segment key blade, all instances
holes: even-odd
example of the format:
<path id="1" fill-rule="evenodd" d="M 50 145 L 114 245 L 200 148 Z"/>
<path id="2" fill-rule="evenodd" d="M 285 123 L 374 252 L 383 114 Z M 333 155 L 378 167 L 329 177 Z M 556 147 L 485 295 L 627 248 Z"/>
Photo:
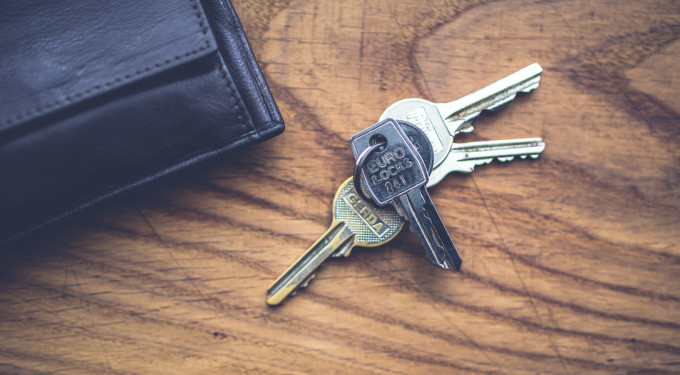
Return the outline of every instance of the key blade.
<path id="1" fill-rule="evenodd" d="M 429 198 L 428 198 L 423 206 L 425 216 L 432 222 L 433 230 L 441 242 L 441 246 L 445 249 L 443 254 L 447 266 L 446 269 L 455 269 L 456 271 L 460 271 L 462 264 L 462 259 L 455 246 L 439 214 Z"/>
<path id="2" fill-rule="evenodd" d="M 266 302 L 270 305 L 278 305 L 284 301 L 287 297 L 295 292 L 298 288 L 307 286 L 311 280 L 316 269 L 337 250 L 349 241 L 353 241 L 354 235 L 348 227 L 342 222 L 334 221 L 329 230 L 320 238 L 303 254 L 268 288 Z"/>
<path id="3" fill-rule="evenodd" d="M 427 187 L 431 187 L 437 184 L 448 174 L 454 172 L 469 173 L 474 171 L 475 166 L 491 163 L 494 159 L 504 162 L 512 160 L 517 156 L 523 159 L 529 157 L 534 159 L 545 150 L 545 142 L 540 138 L 527 138 L 521 139 L 489 141 L 460 143 L 454 143 L 448 156 L 441 164 L 432 171 Z"/>
<path id="4" fill-rule="evenodd" d="M 526 93 L 539 87 L 540 77 L 543 70 L 539 64 L 534 63 L 491 84 L 466 96 L 448 103 L 438 103 L 436 106 L 445 122 L 449 133 L 453 136 L 461 132 L 469 132 L 473 130 L 471 125 L 484 110 L 498 110 L 506 104 L 514 99 L 518 93 Z"/>
<path id="5" fill-rule="evenodd" d="M 426 246 L 426 257 L 434 264 L 446 269 L 453 270 L 460 270 L 462 263 L 461 258 L 453 242 L 429 196 L 425 188 L 421 188 L 410 192 L 399 197 L 399 202 L 411 225 L 411 230 L 418 235 L 421 241 Z"/>
<path id="6" fill-rule="evenodd" d="M 470 161 L 492 159 L 497 159 L 504 162 L 504 158 L 517 156 L 538 155 L 545 149 L 545 144 L 541 138 L 526 138 L 524 139 L 519 139 L 475 142 L 461 143 L 454 143 L 450 153 L 456 153 L 453 155 L 457 161 Z"/>

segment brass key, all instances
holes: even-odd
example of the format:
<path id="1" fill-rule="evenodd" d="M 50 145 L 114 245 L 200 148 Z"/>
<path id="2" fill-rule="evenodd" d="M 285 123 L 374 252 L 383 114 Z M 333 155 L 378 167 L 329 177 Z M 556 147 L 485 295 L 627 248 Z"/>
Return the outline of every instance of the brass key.
<path id="1" fill-rule="evenodd" d="M 404 221 L 400 215 L 391 207 L 379 208 L 361 199 L 354 188 L 353 178 L 349 178 L 341 185 L 336 194 L 333 203 L 333 221 L 329 229 L 276 280 L 268 289 L 266 302 L 270 305 L 277 305 L 301 287 L 306 287 L 313 277 L 317 268 L 334 253 L 340 250 L 346 257 L 354 246 L 373 247 L 387 243 L 396 236 L 402 228 Z"/>

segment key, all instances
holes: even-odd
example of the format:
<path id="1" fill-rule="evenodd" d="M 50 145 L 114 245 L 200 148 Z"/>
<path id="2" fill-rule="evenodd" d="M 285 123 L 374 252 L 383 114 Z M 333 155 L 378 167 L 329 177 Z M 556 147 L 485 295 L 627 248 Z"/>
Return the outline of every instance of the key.
<path id="1" fill-rule="evenodd" d="M 425 132 L 433 145 L 435 170 L 442 163 L 449 153 L 453 144 L 453 137 L 461 132 L 469 132 L 473 130 L 472 125 L 483 110 L 498 110 L 516 97 L 517 93 L 526 93 L 538 87 L 542 70 L 539 64 L 534 63 L 477 91 L 449 103 L 435 103 L 422 99 L 413 98 L 400 100 L 389 106 L 381 115 L 380 119 L 393 118 L 412 122 Z"/>
<path id="2" fill-rule="evenodd" d="M 362 200 L 355 190 L 353 179 L 349 178 L 340 187 L 336 193 L 333 203 L 333 220 L 329 229 L 276 280 L 268 289 L 266 301 L 268 305 L 277 305 L 301 287 L 306 287 L 314 276 L 315 271 L 329 256 L 344 247 L 347 254 L 354 246 L 373 247 L 386 243 L 393 239 L 403 226 L 403 218 L 391 207 L 380 208 Z"/>
<path id="3" fill-rule="evenodd" d="M 400 231 L 404 220 L 396 213 L 392 207 L 378 208 L 369 203 L 363 201 L 355 192 L 353 179 L 349 178 L 339 189 L 334 200 L 334 215 L 335 219 L 329 230 L 270 286 L 267 295 L 267 303 L 271 305 L 279 304 L 298 289 L 307 286 L 314 276 L 314 272 L 328 257 L 328 253 L 332 253 L 332 257 L 349 256 L 353 248 L 358 245 L 367 247 L 372 246 L 377 246 L 390 240 Z M 426 136 L 418 127 L 405 121 L 398 122 L 414 146 L 425 163 L 428 173 L 432 170 L 434 154 Z M 382 218 L 384 223 L 397 228 L 379 238 L 369 236 L 380 234 L 373 231 L 368 233 L 369 237 L 360 236 L 359 241 L 343 239 L 343 237 L 352 236 L 346 232 L 342 232 L 340 227 L 343 223 L 351 229 L 355 226 L 352 232 L 356 233 L 362 230 L 361 224 L 356 228 L 357 219 L 362 221 L 364 225 L 371 225 L 372 220 L 370 214 L 366 220 L 362 215 L 370 211 L 378 218 Z M 344 201 L 339 201 L 339 197 L 343 197 Z M 362 209 L 365 203 L 367 210 Z"/>
<path id="4" fill-rule="evenodd" d="M 353 136 L 349 141 L 357 163 L 358 175 L 362 176 L 363 187 L 375 204 L 381 207 L 391 204 L 402 217 L 409 221 L 411 230 L 417 234 L 426 248 L 426 255 L 431 262 L 444 268 L 459 271 L 462 261 L 425 187 L 428 181 L 428 175 L 425 163 L 395 119 L 386 119 Z"/>
<path id="5" fill-rule="evenodd" d="M 460 143 L 454 143 L 449 154 L 442 164 L 433 170 L 430 176 L 427 186 L 428 188 L 433 186 L 440 182 L 445 176 L 452 172 L 470 173 L 474 170 L 475 166 L 489 163 L 495 159 L 504 162 L 512 160 L 517 156 L 523 159 L 529 157 L 535 159 L 545 148 L 545 144 L 541 138 L 527 138 L 521 139 Z"/>
<path id="6" fill-rule="evenodd" d="M 398 120 L 398 123 L 425 163 L 428 173 L 432 172 L 434 156 L 432 147 L 428 146 L 429 141 L 424 132 L 415 125 L 406 121 Z M 332 254 L 333 257 L 347 257 L 350 255 L 353 245 L 351 242 L 347 242 Z"/>

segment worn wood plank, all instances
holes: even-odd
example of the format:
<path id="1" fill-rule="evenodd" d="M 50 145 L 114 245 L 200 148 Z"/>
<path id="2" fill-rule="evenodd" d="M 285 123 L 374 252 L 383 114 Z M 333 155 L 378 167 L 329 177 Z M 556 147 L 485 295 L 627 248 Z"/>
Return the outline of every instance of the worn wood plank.
<path id="1" fill-rule="evenodd" d="M 677 373 L 680 369 L 680 166 L 680 100 L 680 8 L 675 1 L 622 2 L 554 1 L 285 1 L 239 2 L 234 3 L 288 127 L 281 137 L 188 171 L 92 210 L 3 254 L 0 264 L 0 373 L 390 373 L 411 374 L 434 373 Z M 278 309 L 264 304 L 265 288 L 330 224 L 330 203 L 337 187 L 353 171 L 348 137 L 374 122 L 387 105 L 407 96 L 447 102 L 533 62 L 540 62 L 545 69 L 539 90 L 519 98 L 498 114 L 484 115 L 461 141 L 542 136 L 548 145 L 540 159 L 479 167 L 472 175 L 451 175 L 430 192 L 464 259 L 463 272 L 452 273 L 432 267 L 413 233 L 402 233 L 390 244 L 374 249 L 356 249 L 349 258 L 328 262 L 311 285 Z"/>

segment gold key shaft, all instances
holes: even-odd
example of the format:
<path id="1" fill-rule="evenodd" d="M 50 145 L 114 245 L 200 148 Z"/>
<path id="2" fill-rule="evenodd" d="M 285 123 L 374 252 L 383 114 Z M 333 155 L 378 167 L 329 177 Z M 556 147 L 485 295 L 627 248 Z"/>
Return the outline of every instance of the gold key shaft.
<path id="1" fill-rule="evenodd" d="M 333 220 L 329 229 L 304 253 L 268 288 L 266 301 L 270 305 L 278 305 L 299 288 L 307 285 L 320 265 L 333 254 L 339 251 L 346 257 L 354 246 L 371 247 L 379 246 L 393 239 L 403 226 L 403 218 L 390 206 L 380 208 L 366 202 L 361 199 L 354 188 L 353 179 L 349 178 L 341 185 L 336 194 L 333 203 Z"/>

